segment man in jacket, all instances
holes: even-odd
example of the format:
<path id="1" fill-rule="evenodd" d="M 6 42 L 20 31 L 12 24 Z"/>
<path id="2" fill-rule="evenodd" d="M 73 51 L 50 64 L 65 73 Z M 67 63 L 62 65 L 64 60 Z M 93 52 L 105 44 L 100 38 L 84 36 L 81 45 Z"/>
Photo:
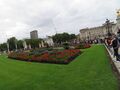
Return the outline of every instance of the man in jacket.
<path id="1" fill-rule="evenodd" d="M 112 41 L 112 45 L 114 52 L 114 56 L 116 56 L 116 60 L 119 61 L 120 61 L 119 55 L 118 52 L 119 46 L 119 42 L 118 37 L 114 36 L 113 40 Z"/>

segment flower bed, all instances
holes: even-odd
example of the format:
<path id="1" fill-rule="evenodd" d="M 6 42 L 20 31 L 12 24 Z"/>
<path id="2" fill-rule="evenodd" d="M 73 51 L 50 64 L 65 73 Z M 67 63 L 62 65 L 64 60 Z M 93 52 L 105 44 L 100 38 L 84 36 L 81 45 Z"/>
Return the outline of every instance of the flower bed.
<path id="1" fill-rule="evenodd" d="M 90 44 L 86 44 L 85 43 L 84 48 L 90 48 L 92 46 Z"/>
<path id="2" fill-rule="evenodd" d="M 77 49 L 83 49 L 90 48 L 92 46 L 89 44 L 81 44 L 75 47 Z"/>
<path id="3" fill-rule="evenodd" d="M 53 63 L 63 64 L 67 64 L 71 62 L 73 60 L 81 53 L 79 49 L 72 49 L 70 50 L 59 50 L 45 51 L 40 53 L 34 54 L 22 52 L 16 53 L 18 52 L 14 52 L 8 55 L 8 57 L 13 59 L 26 61 L 37 62 Z"/>

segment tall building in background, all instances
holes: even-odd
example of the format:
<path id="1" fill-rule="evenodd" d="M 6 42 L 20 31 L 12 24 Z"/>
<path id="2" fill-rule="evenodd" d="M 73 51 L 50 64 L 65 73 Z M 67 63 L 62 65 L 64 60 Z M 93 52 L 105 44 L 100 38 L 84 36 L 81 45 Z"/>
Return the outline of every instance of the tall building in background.
<path id="1" fill-rule="evenodd" d="M 32 31 L 31 30 L 30 35 L 31 39 L 38 39 L 38 31 L 36 30 Z"/>

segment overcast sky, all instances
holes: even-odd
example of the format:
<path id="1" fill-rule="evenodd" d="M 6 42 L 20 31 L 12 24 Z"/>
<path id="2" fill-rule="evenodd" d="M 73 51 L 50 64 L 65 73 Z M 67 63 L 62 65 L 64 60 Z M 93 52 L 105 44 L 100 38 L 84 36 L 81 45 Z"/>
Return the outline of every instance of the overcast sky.
<path id="1" fill-rule="evenodd" d="M 29 32 L 35 29 L 37 29 L 39 32 L 39 37 L 44 37 L 47 35 L 52 35 L 56 33 L 57 30 L 58 33 L 62 32 L 66 32 L 78 34 L 80 29 L 83 28 L 88 27 L 92 27 L 96 26 L 101 25 L 104 23 L 106 18 L 111 19 L 109 20 L 115 21 L 116 17 L 116 9 L 120 8 L 120 0 L 0 0 L 0 42 L 2 42 L 6 41 L 7 38 L 14 36 L 18 38 L 19 39 L 25 38 L 29 38 Z"/>

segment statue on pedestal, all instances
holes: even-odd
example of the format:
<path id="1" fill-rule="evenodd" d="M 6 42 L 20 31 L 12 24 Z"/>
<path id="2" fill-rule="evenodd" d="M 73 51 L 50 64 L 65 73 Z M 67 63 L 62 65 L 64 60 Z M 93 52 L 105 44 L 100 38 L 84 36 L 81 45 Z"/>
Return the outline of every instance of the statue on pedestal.
<path id="1" fill-rule="evenodd" d="M 117 35 L 119 31 L 120 27 L 120 9 L 118 9 L 116 13 L 117 14 L 117 18 L 116 21 L 117 21 L 116 25 L 114 29 L 114 33 Z"/>
<path id="2" fill-rule="evenodd" d="M 120 9 L 118 9 L 117 12 L 117 16 L 120 16 Z"/>

